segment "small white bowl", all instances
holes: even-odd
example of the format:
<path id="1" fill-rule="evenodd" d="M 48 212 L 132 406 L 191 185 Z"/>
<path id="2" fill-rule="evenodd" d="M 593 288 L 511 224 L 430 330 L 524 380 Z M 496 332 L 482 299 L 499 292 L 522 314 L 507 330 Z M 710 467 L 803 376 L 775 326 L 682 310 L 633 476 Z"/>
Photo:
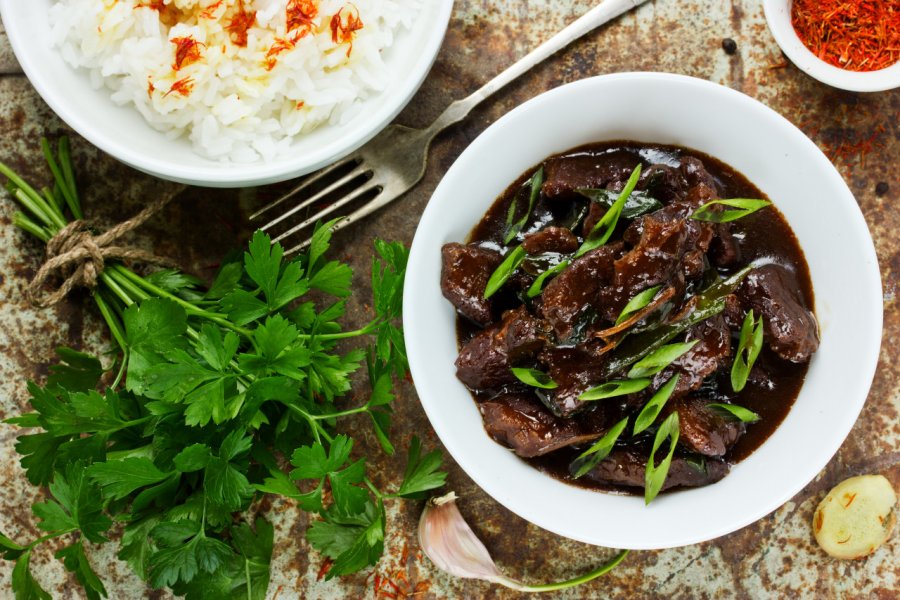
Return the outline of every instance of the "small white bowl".
<path id="1" fill-rule="evenodd" d="M 858 72 L 846 70 L 836 67 L 820 59 L 808 49 L 798 37 L 791 22 L 791 0 L 764 0 L 763 4 L 765 15 L 770 31 L 781 48 L 793 63 L 808 75 L 830 86 L 850 91 L 867 92 L 883 91 L 900 87 L 900 61 L 889 67 L 876 71 Z"/>
<path id="2" fill-rule="evenodd" d="M 196 154 L 185 136 L 173 140 L 149 126 L 133 106 L 119 106 L 112 101 L 108 90 L 92 88 L 87 71 L 71 68 L 52 45 L 48 14 L 54 0 L 0 0 L 0 13 L 15 54 L 27 76 L 43 99 L 69 126 L 97 147 L 132 167 L 158 177 L 187 184 L 214 187 L 241 187 L 279 182 L 305 174 L 332 163 L 361 146 L 384 128 L 406 105 L 424 80 L 440 48 L 452 8 L 452 0 L 424 1 L 412 29 L 399 33 L 394 44 L 383 54 L 391 79 L 384 92 L 368 100 L 358 115 L 343 125 L 325 125 L 299 138 L 290 153 L 271 160 L 245 164 L 215 161 Z"/>
<path id="3" fill-rule="evenodd" d="M 411 249 L 404 300 L 404 327 L 413 380 L 428 418 L 450 454 L 473 480 L 500 503 L 532 523 L 566 537 L 608 547 L 643 549 L 672 547 L 706 541 L 748 525 L 782 505 L 814 478 L 841 445 L 863 406 L 878 361 L 882 323 L 881 281 L 874 247 L 858 205 L 834 166 L 802 132 L 763 104 L 729 88 L 698 79 L 661 73 L 626 73 L 586 79 L 540 95 L 501 118 L 473 142 L 445 175 L 425 210 Z M 680 145 L 704 152 L 735 168 L 775 201 L 795 232 L 809 264 L 822 342 L 812 361 L 805 384 L 785 421 L 762 446 L 715 485 L 661 495 L 647 508 L 642 497 L 606 494 L 571 486 L 543 474 L 488 437 L 474 400 L 455 376 L 457 349 L 454 307 L 440 294 L 441 245 L 464 240 L 497 196 L 522 173 L 549 156 L 583 144 L 622 139 Z"/>

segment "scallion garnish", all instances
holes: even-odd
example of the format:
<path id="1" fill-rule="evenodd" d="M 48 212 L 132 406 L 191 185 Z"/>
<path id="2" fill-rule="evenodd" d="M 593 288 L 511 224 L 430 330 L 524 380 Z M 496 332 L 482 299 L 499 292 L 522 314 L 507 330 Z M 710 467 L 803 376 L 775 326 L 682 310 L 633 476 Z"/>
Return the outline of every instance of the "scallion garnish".
<path id="1" fill-rule="evenodd" d="M 539 295 L 542 291 L 543 286 L 547 279 L 551 278 L 565 269 L 570 264 L 570 260 L 565 260 L 546 270 L 537 277 L 526 293 L 527 297 L 532 298 Z"/>
<path id="2" fill-rule="evenodd" d="M 622 310 L 615 322 L 615 326 L 621 324 L 633 315 L 647 306 L 655 297 L 661 288 L 661 284 L 647 289 L 639 293 L 632 297 Z"/>
<path id="3" fill-rule="evenodd" d="M 663 204 L 644 191 L 633 191 L 628 197 L 622 209 L 621 217 L 628 219 L 632 219 L 657 210 L 663 207 Z M 604 189 L 583 188 L 576 190 L 582 195 L 594 202 L 609 207 L 613 205 L 619 196 L 616 192 Z"/>
<path id="4" fill-rule="evenodd" d="M 591 401 L 620 396 L 638 392 L 650 385 L 651 380 L 646 378 L 630 379 L 611 381 L 605 383 L 587 390 L 580 395 L 578 399 L 584 401 Z"/>
<path id="5" fill-rule="evenodd" d="M 725 307 L 724 297 L 736 290 L 746 275 L 753 269 L 753 265 L 749 265 L 726 278 L 713 283 L 696 296 L 697 300 L 693 310 L 688 315 L 673 323 L 660 324 L 654 328 L 629 337 L 611 355 L 603 371 L 605 376 L 610 376 L 643 358 L 692 326 L 724 311 Z"/>
<path id="6" fill-rule="evenodd" d="M 633 431 L 633 435 L 637 435 L 651 426 L 674 391 L 680 378 L 680 374 L 675 374 L 675 376 L 669 379 L 654 395 L 643 408 L 636 419 Z"/>
<path id="7" fill-rule="evenodd" d="M 737 199 L 724 199 L 711 201 L 696 209 L 691 216 L 691 219 L 716 223 L 723 223 L 737 220 L 772 204 L 769 200 L 736 198 Z M 735 210 L 714 211 L 713 207 L 717 205 L 721 205 L 735 208 Z"/>
<path id="8" fill-rule="evenodd" d="M 739 392 L 745 387 L 751 369 L 761 351 L 763 340 L 763 316 L 756 320 L 751 309 L 747 314 L 742 325 L 738 347 L 731 373 L 731 381 L 734 391 Z"/>
<path id="9" fill-rule="evenodd" d="M 579 478 L 591 470 L 610 454 L 620 436 L 627 426 L 628 422 L 627 416 L 615 425 L 602 437 L 587 450 L 580 455 L 571 463 L 569 468 L 570 472 L 575 479 Z"/>
<path id="10" fill-rule="evenodd" d="M 708 407 L 720 410 L 726 412 L 731 416 L 745 423 L 753 423 L 758 421 L 762 418 L 758 414 L 746 408 L 734 404 L 714 403 L 709 403 Z"/>
<path id="11" fill-rule="evenodd" d="M 629 371 L 627 376 L 630 378 L 646 377 L 657 373 L 661 371 L 687 352 L 700 341 L 694 340 L 689 342 L 677 343 L 663 345 L 634 364 Z"/>
<path id="12" fill-rule="evenodd" d="M 518 245 L 508 253 L 506 257 L 493 273 L 489 279 L 485 289 L 484 296 L 485 299 L 489 298 L 497 292 L 521 264 L 526 256 L 525 249 Z"/>
<path id="13" fill-rule="evenodd" d="M 613 234 L 626 201 L 636 186 L 641 172 L 641 165 L 638 163 L 617 199 L 602 218 L 597 222 L 574 255 L 577 258 L 592 250 L 604 245 Z"/>
<path id="14" fill-rule="evenodd" d="M 535 369 L 525 368 L 519 368 L 513 367 L 511 370 L 514 376 L 522 382 L 530 386 L 542 389 L 556 389 L 559 385 L 549 377 L 547 374 Z"/>
<path id="15" fill-rule="evenodd" d="M 677 412 L 673 412 L 662 423 L 656 433 L 652 449 L 646 466 L 645 477 L 645 506 L 649 504 L 658 494 L 662 488 L 668 473 L 679 436 L 679 418 Z M 656 467 L 655 462 L 655 455 L 666 439 L 670 439 L 670 445 L 668 454 Z"/>
<path id="16" fill-rule="evenodd" d="M 514 198 L 508 210 L 506 222 L 507 226 L 507 230 L 504 237 L 504 244 L 508 244 L 517 236 L 528 221 L 530 217 L 540 192 L 544 177 L 543 167 L 540 167 L 536 173 L 522 187 L 530 187 L 528 208 L 519 221 L 513 222 L 517 209 L 518 201 L 517 203 L 518 193 Z"/>

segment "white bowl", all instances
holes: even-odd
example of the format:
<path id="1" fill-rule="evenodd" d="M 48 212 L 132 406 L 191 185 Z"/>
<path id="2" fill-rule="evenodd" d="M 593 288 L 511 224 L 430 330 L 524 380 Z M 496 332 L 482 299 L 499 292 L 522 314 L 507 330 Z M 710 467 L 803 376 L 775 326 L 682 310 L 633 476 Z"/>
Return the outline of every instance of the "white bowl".
<path id="1" fill-rule="evenodd" d="M 148 125 L 133 106 L 116 106 L 106 90 L 93 89 L 86 71 L 73 69 L 52 46 L 48 14 L 54 0 L 0 0 L 0 14 L 16 56 L 27 76 L 43 99 L 70 127 L 96 146 L 130 166 L 155 176 L 188 184 L 213 187 L 239 187 L 279 182 L 310 172 L 332 163 L 361 146 L 385 127 L 406 105 L 424 80 L 440 48 L 452 8 L 452 0 L 424 1 L 412 29 L 399 32 L 395 43 L 383 55 L 392 77 L 384 92 L 370 99 L 356 117 L 341 126 L 326 125 L 298 139 L 291 153 L 270 161 L 241 164 L 210 160 L 195 153 L 185 136 L 172 140 Z"/>
<path id="2" fill-rule="evenodd" d="M 820 59 L 808 49 L 798 37 L 791 22 L 791 0 L 763 0 L 764 11 L 769 28 L 780 47 L 794 64 L 808 75 L 828 85 L 849 91 L 870 92 L 888 90 L 900 87 L 900 61 L 889 67 L 877 71 L 857 72 L 846 70 L 836 67 Z"/>
<path id="3" fill-rule="evenodd" d="M 662 548 L 697 543 L 724 535 L 765 516 L 801 490 L 827 463 L 850 431 L 865 401 L 877 363 L 882 327 L 881 281 L 873 244 L 855 199 L 831 163 L 804 134 L 772 110 L 737 91 L 699 79 L 660 73 L 625 73 L 582 80 L 542 94 L 505 115 L 476 139 L 447 172 L 424 212 L 411 249 L 404 300 L 404 328 L 413 379 L 422 404 L 441 441 L 463 470 L 492 497 L 528 521 L 565 537 L 608 547 L 640 549 Z M 642 497 L 605 494 L 568 485 L 539 472 L 487 436 L 474 400 L 455 376 L 456 341 L 455 310 L 440 292 L 441 245 L 464 240 L 497 196 L 524 171 L 551 155 L 587 143 L 623 139 L 679 145 L 703 151 L 735 168 L 775 201 L 795 232 L 809 264 L 821 330 L 821 345 L 810 366 L 806 382 L 785 421 L 762 446 L 715 485 L 661 495 L 647 508 Z"/>

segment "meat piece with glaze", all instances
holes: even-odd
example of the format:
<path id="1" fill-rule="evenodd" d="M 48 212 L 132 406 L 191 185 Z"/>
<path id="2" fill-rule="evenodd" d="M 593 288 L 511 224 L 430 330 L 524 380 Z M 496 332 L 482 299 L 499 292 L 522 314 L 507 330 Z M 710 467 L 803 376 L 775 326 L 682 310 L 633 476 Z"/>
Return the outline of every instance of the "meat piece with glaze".
<path id="1" fill-rule="evenodd" d="M 679 414 L 679 444 L 693 452 L 707 456 L 723 456 L 737 441 L 746 430 L 745 424 L 737 419 L 725 415 L 713 408 L 708 407 L 710 400 L 694 396 L 688 396 L 666 404 L 663 415 L 667 415 L 674 411 Z"/>
<path id="2" fill-rule="evenodd" d="M 442 248 L 441 290 L 444 296 L 452 303 L 459 313 L 480 326 L 490 325 L 494 320 L 491 301 L 484 298 L 484 291 L 492 273 L 502 261 L 501 253 L 476 245 L 465 245 L 457 243 L 447 243 Z"/>
<path id="3" fill-rule="evenodd" d="M 567 254 L 575 252 L 579 246 L 578 238 L 568 228 L 562 227 L 550 226 L 534 233 L 528 234 L 521 243 L 527 254 L 534 255 L 551 252 Z"/>
<path id="4" fill-rule="evenodd" d="M 579 188 L 606 188 L 624 184 L 641 159 L 633 153 L 620 150 L 601 154 L 580 154 L 551 158 L 545 162 L 545 178 L 542 188 L 543 195 L 551 199 L 573 197 Z"/>
<path id="5" fill-rule="evenodd" d="M 555 416 L 536 399 L 532 393 L 505 393 L 479 403 L 479 409 L 483 417 L 485 429 L 494 440 L 510 448 L 518 455 L 526 458 L 539 456 L 569 445 L 587 443 L 599 437 L 605 429 L 596 422 L 592 423 L 583 420 L 563 419 Z"/>
<path id="6" fill-rule="evenodd" d="M 606 316 L 613 314 L 606 301 L 604 292 L 612 280 L 615 260 L 619 257 L 622 249 L 622 243 L 614 243 L 599 248 L 588 253 L 577 259 L 559 275 L 547 284 L 542 294 L 542 313 L 555 332 L 560 342 L 565 342 L 571 338 L 580 320 L 585 320 L 590 310 L 599 315 Z"/>
<path id="7" fill-rule="evenodd" d="M 817 325 L 814 315 L 807 309 L 800 295 L 801 287 L 795 275 L 787 269 L 777 264 L 772 263 L 754 269 L 747 275 L 738 291 L 738 295 L 745 310 L 754 310 L 757 316 L 762 316 L 764 320 L 764 340 L 776 354 L 785 359 L 797 363 L 806 362 L 819 346 Z"/>
<path id="8" fill-rule="evenodd" d="M 646 396 L 659 389 L 672 377 L 678 373 L 679 378 L 670 400 L 677 399 L 700 387 L 705 379 L 720 369 L 730 364 L 731 358 L 731 334 L 723 315 L 718 315 L 696 325 L 689 330 L 685 341 L 698 341 L 690 350 L 675 360 L 671 365 L 655 375 L 651 386 L 647 388 Z"/>
<path id="9" fill-rule="evenodd" d="M 582 409 L 589 404 L 577 398 L 584 392 L 602 381 L 605 360 L 596 357 L 581 347 L 576 346 L 567 348 L 551 347 L 544 350 L 538 356 L 539 362 L 544 365 L 551 379 L 557 383 L 558 387 L 552 390 L 543 390 L 539 392 L 547 405 L 557 415 L 568 416 Z"/>
<path id="10" fill-rule="evenodd" d="M 514 310 L 508 311 L 503 315 L 502 322 L 479 332 L 462 347 L 456 361 L 457 375 L 460 381 L 473 390 L 495 389 L 518 381 L 509 369 L 522 360 L 529 359 L 539 352 L 546 344 L 545 324 L 531 315 L 523 305 Z"/>
<path id="11" fill-rule="evenodd" d="M 639 488 L 644 488 L 647 457 L 634 449 L 617 449 L 584 476 L 596 484 Z M 711 458 L 695 462 L 677 455 L 672 460 L 669 471 L 661 489 L 665 490 L 678 487 L 700 487 L 719 481 L 729 472 L 729 465 L 722 460 Z"/>

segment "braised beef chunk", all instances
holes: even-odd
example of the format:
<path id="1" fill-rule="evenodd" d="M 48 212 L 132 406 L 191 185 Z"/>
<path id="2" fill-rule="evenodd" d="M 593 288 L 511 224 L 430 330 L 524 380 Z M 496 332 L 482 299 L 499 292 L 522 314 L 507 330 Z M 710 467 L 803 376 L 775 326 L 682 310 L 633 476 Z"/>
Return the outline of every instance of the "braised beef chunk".
<path id="1" fill-rule="evenodd" d="M 442 247 L 442 257 L 441 288 L 443 294 L 456 308 L 462 315 L 481 326 L 489 325 L 494 319 L 490 300 L 484 298 L 484 292 L 490 276 L 503 259 L 498 252 L 475 245 L 465 245 L 457 243 L 448 243 Z"/>
<path id="2" fill-rule="evenodd" d="M 552 158 L 545 162 L 545 179 L 541 189 L 545 197 L 553 199 L 571 197 L 581 188 L 606 188 L 622 186 L 641 159 L 634 153 L 623 151 L 615 151 L 602 154 L 581 154 Z"/>
<path id="3" fill-rule="evenodd" d="M 646 191 L 655 198 L 665 203 L 675 201 L 687 186 L 687 181 L 680 170 L 664 165 L 653 165 L 643 171 L 636 189 Z"/>
<path id="4" fill-rule="evenodd" d="M 699 388 L 705 379 L 731 362 L 731 334 L 723 316 L 718 315 L 696 325 L 689 330 L 685 338 L 686 342 L 698 341 L 692 348 L 655 376 L 653 382 L 647 391 L 654 391 L 660 388 L 672 377 L 677 374 L 679 379 L 671 398 L 677 398 Z"/>
<path id="5" fill-rule="evenodd" d="M 544 324 L 530 315 L 524 306 L 504 313 L 502 322 L 485 329 L 478 333 L 462 347 L 456 361 L 458 379 L 472 390 L 496 389 L 517 381 L 509 369 L 520 361 L 533 357 L 547 342 Z"/>
<path id="6" fill-rule="evenodd" d="M 745 310 L 752 310 L 764 318 L 764 339 L 771 349 L 782 358 L 796 363 L 808 361 L 813 352 L 818 348 L 819 341 L 816 321 L 811 311 L 806 308 L 799 292 L 800 286 L 795 274 L 778 264 L 768 264 L 754 269 L 746 276 L 738 293 Z"/>
<path id="7" fill-rule="evenodd" d="M 504 313 L 499 333 L 506 348 L 510 360 L 514 365 L 523 360 L 534 357 L 548 342 L 548 327 L 545 321 L 538 319 L 531 315 L 524 305 Z"/>
<path id="8" fill-rule="evenodd" d="M 555 390 L 540 390 L 541 397 L 554 413 L 563 416 L 569 416 L 589 404 L 578 399 L 581 394 L 602 381 L 604 360 L 594 356 L 583 348 L 577 346 L 568 348 L 560 347 L 549 347 L 538 355 L 538 360 L 558 386 Z"/>
<path id="9" fill-rule="evenodd" d="M 601 220 L 608 210 L 608 207 L 602 204 L 595 202 L 590 202 L 587 215 L 585 217 L 582 228 L 581 234 L 583 238 L 589 236 L 596 224 Z"/>
<path id="10" fill-rule="evenodd" d="M 512 449 L 518 455 L 524 457 L 533 457 L 543 455 L 569 445 L 587 443 L 599 437 L 605 429 L 580 421 L 556 417 L 537 400 L 531 392 L 525 393 L 503 393 L 479 404 L 487 432 L 494 440 Z"/>
<path id="11" fill-rule="evenodd" d="M 695 396 L 688 396 L 667 404 L 663 413 L 669 414 L 675 410 L 679 416 L 679 444 L 692 452 L 707 456 L 724 456 L 746 430 L 745 424 L 734 418 L 727 416 L 713 408 L 708 408 L 709 400 Z"/>
<path id="12" fill-rule="evenodd" d="M 712 263 L 718 267 L 729 267 L 734 265 L 741 260 L 740 248 L 733 232 L 733 227 L 731 223 L 721 223 L 715 225 L 716 235 L 711 244 L 709 253 Z"/>
<path id="13" fill-rule="evenodd" d="M 605 315 L 611 314 L 605 295 L 602 293 L 612 280 L 614 262 L 622 250 L 622 243 L 614 243 L 596 249 L 575 260 L 559 275 L 546 285 L 542 294 L 542 313 L 553 329 L 561 342 L 567 341 L 590 313 Z"/>
<path id="14" fill-rule="evenodd" d="M 528 254 L 535 255 L 550 252 L 561 253 L 565 254 L 575 252 L 579 246 L 578 240 L 569 228 L 562 227 L 550 226 L 539 231 L 525 236 L 522 246 Z"/>
<path id="15" fill-rule="evenodd" d="M 617 449 L 584 476 L 599 485 L 644 488 L 647 455 L 637 449 Z M 691 460 L 682 456 L 674 455 L 667 475 L 661 490 L 683 487 L 699 487 L 720 481 L 728 472 L 730 467 L 725 461 L 713 458 Z"/>
<path id="16" fill-rule="evenodd" d="M 472 245 L 446 245 L 441 288 L 459 310 L 458 328 L 462 346 L 456 362 L 458 378 L 474 392 L 488 434 L 536 467 L 571 482 L 573 461 L 618 422 L 629 419 L 611 455 L 574 483 L 595 488 L 640 491 L 644 486 L 646 466 L 659 423 L 674 412 L 679 418 L 679 439 L 663 489 L 708 485 L 717 481 L 768 437 L 786 415 L 803 382 L 810 354 L 816 350 L 818 338 L 807 269 L 795 237 L 777 210 L 765 210 L 723 224 L 692 218 L 701 205 L 716 213 L 728 208 L 711 202 L 723 198 L 760 198 L 763 194 L 739 174 L 714 159 L 673 147 L 617 142 L 580 149 L 544 160 L 541 196 L 523 227 L 524 233 L 499 252 L 513 200 L 524 188 L 513 184 L 471 233 Z M 575 253 L 609 208 L 578 193 L 581 188 L 599 188 L 619 193 L 637 164 L 643 163 L 636 190 L 605 244 L 575 259 Z M 579 399 L 589 389 L 625 379 L 635 362 L 665 346 L 695 341 L 686 353 L 662 363 L 646 387 L 590 402 Z M 741 391 L 734 391 L 730 375 L 743 322 L 749 309 L 765 320 L 765 343 Z M 483 299 L 485 284 L 506 253 L 520 243 L 526 256 L 491 302 Z M 633 422 L 654 395 L 677 376 L 677 383 L 653 426 L 635 436 Z M 748 425 L 711 405 L 730 402 L 757 412 L 761 420 Z M 531 386 L 512 374 L 512 367 L 532 368 L 550 381 Z M 749 274 L 729 289 L 721 289 L 725 278 L 749 266 Z M 553 266 L 561 266 L 539 286 L 531 288 L 536 279 Z M 659 462 L 669 449 L 665 443 L 656 455 Z"/>
<path id="17" fill-rule="evenodd" d="M 689 186 L 705 185 L 715 191 L 716 197 L 718 197 L 718 186 L 714 177 L 710 174 L 701 160 L 691 156 L 686 156 L 681 158 L 680 170 L 686 181 Z"/>
<path id="18" fill-rule="evenodd" d="M 674 285 L 677 289 L 684 289 L 683 271 L 681 262 L 686 251 L 689 231 L 683 220 L 660 218 L 654 213 L 642 219 L 642 227 L 640 239 L 636 246 L 615 262 L 614 287 L 623 292 L 618 304 L 623 305 L 637 293 L 654 286 L 662 284 Z"/>

